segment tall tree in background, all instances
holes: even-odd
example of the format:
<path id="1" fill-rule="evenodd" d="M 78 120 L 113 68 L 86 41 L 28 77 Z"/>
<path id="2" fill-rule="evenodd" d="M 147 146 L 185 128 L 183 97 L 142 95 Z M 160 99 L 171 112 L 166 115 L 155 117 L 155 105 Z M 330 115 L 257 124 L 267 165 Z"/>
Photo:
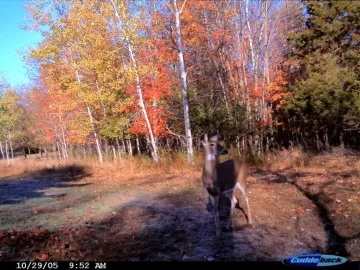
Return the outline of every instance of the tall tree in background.
<path id="1" fill-rule="evenodd" d="M 8 89 L 3 92 L 0 92 L 0 150 L 3 159 L 5 156 L 7 160 L 14 157 L 14 148 L 13 146 L 14 140 L 19 136 L 17 126 L 21 117 L 23 110 L 19 103 L 20 97 L 13 89 Z M 5 148 L 1 142 L 2 140 L 5 144 Z"/>
<path id="2" fill-rule="evenodd" d="M 187 77 L 183 45 L 181 30 L 181 24 L 180 15 L 183 11 L 187 0 L 184 0 L 180 8 L 178 5 L 177 0 L 172 0 L 172 9 L 170 5 L 169 6 L 175 18 L 175 26 L 178 56 L 178 61 L 180 69 L 179 71 L 180 75 L 181 87 L 184 121 L 187 152 L 188 163 L 194 164 L 193 149 L 193 141 L 191 129 L 189 109 L 188 90 Z"/>
<path id="3" fill-rule="evenodd" d="M 291 36 L 292 53 L 290 58 L 291 86 L 292 94 L 289 99 L 287 109 L 290 119 L 294 119 L 295 123 L 287 123 L 291 126 L 298 127 L 308 136 L 316 138 L 315 144 L 319 150 L 329 145 L 329 139 L 334 143 L 339 143 L 344 148 L 344 132 L 359 129 L 360 103 L 360 60 L 359 45 L 360 37 L 359 33 L 360 27 L 360 3 L 355 1 L 302 1 L 306 6 L 309 16 L 306 22 L 307 28 L 298 34 Z"/>
<path id="4" fill-rule="evenodd" d="M 227 0 L 223 1 L 167 0 L 117 1 L 74 0 L 66 1 L 31 1 L 29 7 L 34 19 L 34 26 L 40 26 L 45 40 L 29 54 L 41 77 L 40 88 L 45 97 L 51 97 L 49 104 L 43 103 L 44 108 L 57 109 L 52 112 L 63 114 L 62 119 L 65 140 L 59 141 L 59 136 L 49 132 L 49 137 L 71 147 L 87 143 L 96 147 L 100 163 L 103 152 L 107 153 L 110 146 L 116 160 L 116 147 L 120 156 L 125 151 L 132 155 L 135 138 L 137 153 L 149 153 L 156 163 L 159 159 L 159 148 L 186 150 L 189 163 L 193 162 L 193 147 L 198 147 L 202 133 L 218 130 L 227 147 L 234 146 L 240 155 L 249 155 L 254 160 L 262 159 L 271 147 L 270 143 L 276 138 L 280 144 L 291 145 L 318 137 L 327 146 L 332 141 L 348 136 L 358 127 L 359 111 L 357 92 L 358 68 L 357 48 L 358 44 L 357 5 L 338 4 L 319 1 L 302 1 L 309 8 L 308 29 L 304 31 L 303 5 L 297 1 L 269 0 Z M 330 123 L 335 118 L 340 126 Z M 292 38 L 287 42 L 290 33 Z"/>
<path id="5" fill-rule="evenodd" d="M 148 134 L 150 138 L 152 159 L 156 162 L 159 162 L 158 149 L 154 133 L 154 129 L 153 125 L 150 121 L 148 110 L 145 104 L 143 90 L 141 84 L 141 73 L 139 69 L 139 62 L 136 55 L 136 50 L 135 46 L 138 42 L 139 37 L 137 35 L 137 31 L 141 31 L 139 28 L 141 21 L 134 16 L 131 16 L 129 12 L 130 10 L 128 6 L 129 2 L 121 0 L 117 1 L 113 0 L 110 0 L 113 10 L 115 16 L 117 21 L 117 26 L 120 30 L 119 33 L 128 51 L 132 68 L 132 72 L 135 79 L 135 85 L 138 98 L 139 105 L 145 121 Z"/>

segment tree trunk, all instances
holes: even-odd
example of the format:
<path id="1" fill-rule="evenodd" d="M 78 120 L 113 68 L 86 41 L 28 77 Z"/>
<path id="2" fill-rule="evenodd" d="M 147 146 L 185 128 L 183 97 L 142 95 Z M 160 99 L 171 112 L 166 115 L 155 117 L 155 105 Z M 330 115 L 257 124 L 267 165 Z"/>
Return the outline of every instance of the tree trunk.
<path id="1" fill-rule="evenodd" d="M 268 23 L 268 2 L 267 0 L 263 0 L 263 5 L 264 25 L 264 33 L 263 31 L 264 37 L 264 47 L 265 45 L 264 54 L 264 63 L 265 83 L 265 87 L 266 85 L 267 87 L 270 82 L 269 67 L 269 42 Z M 267 111 L 267 106 L 265 98 L 266 98 L 267 93 L 266 88 L 265 88 L 262 94 L 263 109 Z M 263 116 L 264 120 L 268 117 L 264 114 Z"/>
<path id="2" fill-rule="evenodd" d="M 240 138 L 238 135 L 236 138 L 236 147 L 238 152 L 239 158 L 241 155 L 240 142 Z"/>
<path id="3" fill-rule="evenodd" d="M 137 153 L 139 156 L 141 154 L 140 147 L 140 145 L 138 135 L 136 135 L 136 139 Z"/>
<path id="4" fill-rule="evenodd" d="M 300 136 L 302 141 L 303 146 L 304 144 L 305 149 L 309 148 L 308 147 L 306 142 L 303 136 L 303 134 L 304 133 L 300 132 Z"/>
<path id="5" fill-rule="evenodd" d="M 148 154 L 149 152 L 152 157 L 151 144 L 150 139 L 148 135 L 146 135 L 146 145 L 148 150 Z"/>
<path id="6" fill-rule="evenodd" d="M 121 147 L 119 141 L 119 139 L 117 138 L 115 138 L 117 151 L 118 151 L 118 154 L 121 160 L 121 158 L 123 153 L 122 152 Z"/>
<path id="7" fill-rule="evenodd" d="M 315 135 L 317 148 L 318 151 L 322 151 L 322 143 L 319 137 L 318 131 L 315 131 L 315 133 L 316 137 Z"/>
<path id="8" fill-rule="evenodd" d="M 113 145 L 111 146 L 112 150 L 114 159 L 114 163 L 116 163 L 116 159 L 117 159 L 115 147 Z"/>
<path id="9" fill-rule="evenodd" d="M 219 82 L 221 86 L 224 98 L 225 104 L 227 111 L 227 112 L 230 116 L 230 109 L 227 97 L 227 88 L 222 79 L 220 72 L 220 70 L 217 72 L 218 76 Z"/>
<path id="10" fill-rule="evenodd" d="M 123 139 L 122 138 L 122 143 L 123 153 L 126 154 L 127 153 L 126 150 L 125 140 Z"/>
<path id="11" fill-rule="evenodd" d="M 176 24 L 176 28 L 177 42 L 179 62 L 180 67 L 181 79 L 181 85 L 183 104 L 184 116 L 185 130 L 187 146 L 187 156 L 189 164 L 194 164 L 193 149 L 193 142 L 190 123 L 189 110 L 189 105 L 187 93 L 187 77 L 184 59 L 184 56 L 182 44 L 181 28 L 180 21 L 180 15 L 181 11 L 178 10 L 177 4 L 177 0 L 173 0 L 174 12 Z"/>
<path id="12" fill-rule="evenodd" d="M 131 139 L 128 139 L 126 140 L 127 144 L 128 151 L 130 156 L 133 156 L 133 152 L 132 147 Z"/>
<path id="13" fill-rule="evenodd" d="M 14 157 L 13 148 L 10 133 L 9 135 L 9 143 L 11 155 L 12 160 Z"/>
<path id="14" fill-rule="evenodd" d="M 252 122 L 252 118 L 250 104 L 249 90 L 247 78 L 246 62 L 245 64 L 246 59 L 244 46 L 244 42 L 245 38 L 244 39 L 242 31 L 243 27 L 239 24 L 244 20 L 241 16 L 235 19 L 235 23 L 236 41 L 236 48 L 239 58 L 240 63 L 238 65 L 240 71 L 241 69 L 241 75 L 238 71 L 238 80 L 240 84 L 240 87 L 244 89 L 243 100 L 246 110 L 246 126 L 249 131 L 251 128 Z M 243 7 L 242 6 L 242 1 L 240 1 L 240 6 L 238 6 L 238 1 L 234 1 L 234 8 L 237 14 L 242 14 Z M 248 138 L 244 138 L 245 151 L 247 151 L 246 147 Z M 231 70 L 228 66 L 229 72 L 231 75 Z M 233 85 L 237 88 L 238 86 Z M 229 66 L 228 62 L 227 65 Z"/>
<path id="15" fill-rule="evenodd" d="M 101 141 L 103 142 L 102 145 L 103 143 L 103 148 L 104 150 L 102 151 L 105 151 L 105 156 L 107 157 L 109 153 L 109 147 L 108 140 L 106 139 Z"/>
<path id="16" fill-rule="evenodd" d="M 2 145 L 1 140 L 0 142 L 0 146 L 1 158 L 4 159 L 5 158 Z"/>
<path id="17" fill-rule="evenodd" d="M 121 164 L 125 163 L 124 162 L 123 159 L 123 155 L 120 144 L 118 138 L 115 138 L 117 148 L 118 154 Z"/>
<path id="18" fill-rule="evenodd" d="M 344 135 L 343 131 L 341 131 L 339 136 L 340 144 L 341 149 L 345 149 L 344 139 Z"/>
<path id="19" fill-rule="evenodd" d="M 248 135 L 247 139 L 248 143 L 248 148 L 251 159 L 254 160 L 255 156 L 254 151 L 253 136 L 252 135 Z"/>
<path id="20" fill-rule="evenodd" d="M 96 88 L 99 100 L 101 104 L 103 111 L 103 119 L 107 118 L 106 117 L 106 107 L 103 101 L 101 96 L 99 87 L 98 80 L 96 80 Z"/>
<path id="21" fill-rule="evenodd" d="M 100 144 L 97 132 L 95 128 L 95 125 L 92 113 L 89 105 L 87 102 L 83 101 L 86 106 L 87 111 L 90 121 L 96 144 L 98 157 L 100 164 L 104 163 L 103 162 L 103 158 L 100 146 Z M 73 64 L 75 69 L 76 77 L 79 84 L 81 84 L 82 83 L 80 77 L 77 67 L 76 63 L 73 59 Z M 72 55 L 72 52 L 70 48 L 70 52 Z"/>
<path id="22" fill-rule="evenodd" d="M 169 149 L 170 149 L 170 145 L 169 138 L 166 138 L 166 148 Z"/>
<path id="23" fill-rule="evenodd" d="M 225 105 L 227 110 L 227 112 L 230 116 L 230 109 L 227 96 L 227 87 L 224 83 L 221 72 L 220 66 L 214 57 L 213 62 L 213 63 L 216 69 L 216 73 L 222 90 L 224 98 Z M 204 17 L 205 23 L 209 37 L 212 34 L 211 30 L 209 27 L 207 16 L 206 12 L 204 12 Z M 214 43 L 210 41 L 211 43 L 211 47 L 214 51 L 215 49 Z"/>
<path id="24" fill-rule="evenodd" d="M 65 147 L 63 142 L 60 142 L 62 151 L 61 150 L 63 157 L 64 158 L 62 159 L 67 160 L 67 155 Z"/>
<path id="25" fill-rule="evenodd" d="M 125 36 L 125 40 L 130 57 L 135 73 L 136 84 L 136 88 L 137 94 L 139 98 L 139 104 L 142 112 L 144 116 L 148 133 L 150 137 L 150 139 L 152 150 L 152 154 L 153 160 L 157 163 L 159 162 L 157 145 L 156 144 L 151 124 L 148 115 L 143 98 L 143 92 L 141 86 L 139 74 L 138 75 L 138 70 L 136 58 L 134 49 L 130 41 L 126 36 L 126 32 L 124 32 Z M 119 23 L 123 28 L 123 23 L 118 12 L 118 10 L 113 0 L 110 0 L 112 4 L 116 18 L 117 18 Z"/>
<path id="26" fill-rule="evenodd" d="M 301 145 L 300 144 L 299 140 L 298 131 L 295 131 L 295 135 L 296 141 L 297 146 Z"/>
<path id="27" fill-rule="evenodd" d="M 9 155 L 8 146 L 8 142 L 9 141 L 5 140 L 5 149 L 7 162 L 9 163 Z"/>
<path id="28" fill-rule="evenodd" d="M 270 135 L 266 134 L 266 143 L 265 152 L 267 155 L 270 151 L 270 144 L 269 146 L 270 143 L 269 136 Z"/>
<path id="29" fill-rule="evenodd" d="M 86 104 L 87 112 L 90 119 L 90 123 L 91 123 L 92 130 L 95 140 L 96 146 L 98 157 L 100 164 L 104 163 L 103 162 L 103 157 L 102 153 L 98 136 L 97 131 L 96 132 L 93 116 L 91 110 L 88 104 Z"/>
<path id="30" fill-rule="evenodd" d="M 61 124 L 62 122 L 62 120 L 60 116 L 59 117 L 61 132 L 61 139 L 60 141 L 62 145 L 64 159 L 67 160 L 69 159 L 68 151 L 67 146 L 65 132 Z"/>
<path id="31" fill-rule="evenodd" d="M 254 139 L 254 149 L 256 152 L 258 157 L 259 156 L 261 155 L 261 151 L 260 138 L 259 134 L 255 134 Z"/>
<path id="32" fill-rule="evenodd" d="M 326 128 L 325 132 L 324 137 L 325 150 L 328 151 L 330 150 L 330 147 L 328 137 L 328 133 Z"/>
<path id="33" fill-rule="evenodd" d="M 243 136 L 241 142 L 242 146 L 242 150 L 241 153 L 242 153 L 245 158 L 246 156 L 246 151 L 247 153 L 246 148 L 246 138 L 247 137 Z"/>

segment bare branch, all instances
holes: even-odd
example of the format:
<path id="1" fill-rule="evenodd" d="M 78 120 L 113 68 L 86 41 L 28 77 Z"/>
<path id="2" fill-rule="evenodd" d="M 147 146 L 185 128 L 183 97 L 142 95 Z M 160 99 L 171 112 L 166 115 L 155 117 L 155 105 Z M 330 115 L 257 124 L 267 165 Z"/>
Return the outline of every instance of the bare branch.
<path id="1" fill-rule="evenodd" d="M 173 14 L 175 14 L 174 11 L 169 4 L 168 1 L 164 0 L 164 1 L 166 4 L 170 9 Z"/>
<path id="2" fill-rule="evenodd" d="M 186 0 L 184 0 L 183 4 L 179 12 L 180 13 L 182 13 L 184 7 L 186 2 L 188 1 Z"/>
<path id="3" fill-rule="evenodd" d="M 170 134 L 175 136 L 178 137 L 181 142 L 185 145 L 186 145 L 186 137 L 184 135 L 178 134 L 177 134 L 173 132 L 166 126 L 165 127 L 165 128 Z"/>

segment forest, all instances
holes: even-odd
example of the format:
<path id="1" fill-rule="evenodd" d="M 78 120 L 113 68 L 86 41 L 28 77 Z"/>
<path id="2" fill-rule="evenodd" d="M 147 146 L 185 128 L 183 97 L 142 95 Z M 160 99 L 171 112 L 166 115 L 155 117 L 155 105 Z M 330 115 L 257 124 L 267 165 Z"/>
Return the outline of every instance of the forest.
<path id="1" fill-rule="evenodd" d="M 15 152 L 28 152 L 32 149 L 57 152 L 59 158 L 64 160 L 93 156 L 101 163 L 105 160 L 121 161 L 127 155 L 146 155 L 156 163 L 170 153 L 186 153 L 188 162 L 194 163 L 194 152 L 199 150 L 201 138 L 205 132 L 216 132 L 227 146 L 236 149 L 239 155 L 248 157 L 252 161 L 262 161 L 271 150 L 294 147 L 315 151 L 327 151 L 332 146 L 357 147 L 360 118 L 359 79 L 359 4 L 351 1 L 190 1 L 96 1 L 28 1 L 29 20 L 26 29 L 41 32 L 44 40 L 23 57 L 32 73 L 32 84 L 17 92 L 3 79 L 1 84 L 0 115 L 0 146 L 2 158 L 12 158 Z"/>
<path id="2" fill-rule="evenodd" d="M 360 1 L 311 0 L 26 0 L 28 16 L 23 30 L 41 33 L 42 41 L 21 54 L 32 81 L 20 88 L 13 87 L 3 75 L 0 81 L 0 213 L 4 214 L 0 221 L 0 260 L 26 259 L 111 260 L 278 260 L 301 253 L 329 253 L 359 260 L 360 202 L 359 182 L 360 176 L 359 150 L 360 142 Z M 215 241 L 212 227 L 211 211 L 206 211 L 206 197 L 200 189 L 204 134 L 217 134 L 223 147 L 229 150 L 229 156 L 244 160 L 250 165 L 249 196 L 255 215 L 253 229 L 241 228 L 227 233 L 221 243 Z M 239 223 L 244 223 L 242 214 L 237 212 Z M 20 214 L 16 217 L 10 215 L 15 209 Z M 203 239 L 208 245 L 197 246 Z"/>

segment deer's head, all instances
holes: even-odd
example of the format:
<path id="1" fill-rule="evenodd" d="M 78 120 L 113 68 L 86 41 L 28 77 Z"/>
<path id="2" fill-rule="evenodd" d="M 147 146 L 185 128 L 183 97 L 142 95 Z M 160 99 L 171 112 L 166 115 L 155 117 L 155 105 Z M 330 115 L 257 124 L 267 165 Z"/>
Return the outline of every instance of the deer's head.
<path id="1" fill-rule="evenodd" d="M 202 142 L 207 160 L 215 160 L 217 155 L 223 155 L 228 154 L 228 150 L 220 145 L 218 142 L 218 136 L 216 135 L 212 136 L 208 138 L 208 135 L 206 134 L 204 135 L 204 139 Z"/>

